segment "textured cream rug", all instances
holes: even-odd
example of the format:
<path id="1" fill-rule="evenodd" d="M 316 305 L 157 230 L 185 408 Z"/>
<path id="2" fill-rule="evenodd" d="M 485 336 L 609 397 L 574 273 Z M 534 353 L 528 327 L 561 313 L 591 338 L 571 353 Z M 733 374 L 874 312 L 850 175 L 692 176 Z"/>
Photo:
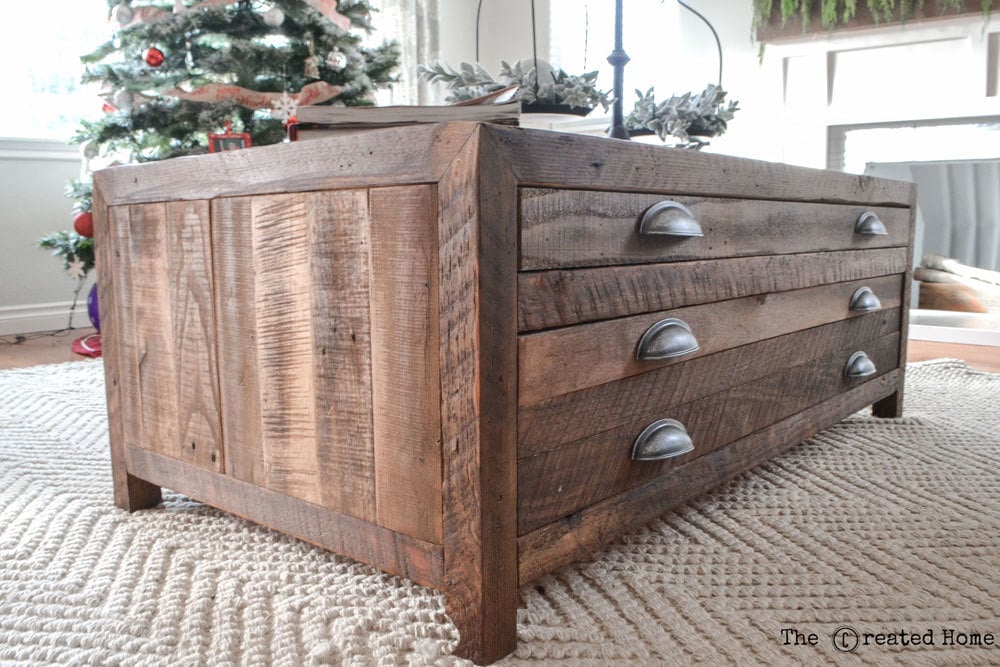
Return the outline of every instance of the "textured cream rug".
<path id="1" fill-rule="evenodd" d="M 518 651 L 507 664 L 815 664 L 843 657 L 853 664 L 1000 664 L 1000 375 L 977 373 L 956 362 L 932 362 L 909 367 L 906 418 L 886 421 L 857 416 L 630 536 L 592 562 L 571 567 L 522 588 Z M 87 362 L 0 372 L 0 664 L 310 665 L 462 665 L 448 654 L 457 639 L 441 595 L 170 494 L 164 508 L 129 515 L 113 508 L 100 364 Z M 830 637 L 842 625 L 858 632 L 857 657 L 840 656 Z M 838 641 L 853 645 L 852 630 L 842 630 Z M 977 638 L 993 646 L 960 646 Z"/>

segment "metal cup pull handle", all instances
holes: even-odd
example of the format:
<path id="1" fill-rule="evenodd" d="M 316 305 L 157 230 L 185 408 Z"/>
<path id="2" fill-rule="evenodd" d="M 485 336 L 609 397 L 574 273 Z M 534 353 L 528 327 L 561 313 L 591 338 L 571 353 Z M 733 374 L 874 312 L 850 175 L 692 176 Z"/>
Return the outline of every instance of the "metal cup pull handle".
<path id="1" fill-rule="evenodd" d="M 855 312 L 864 312 L 877 310 L 882 307 L 880 300 L 869 287 L 865 286 L 855 291 L 851 298 L 849 309 Z"/>
<path id="2" fill-rule="evenodd" d="M 633 461 L 657 461 L 672 458 L 693 451 L 694 445 L 685 427 L 679 421 L 671 419 L 660 419 L 648 425 L 638 436 L 633 446 L 631 457 Z"/>
<path id="3" fill-rule="evenodd" d="M 689 325 L 680 319 L 668 318 L 657 322 L 647 329 L 640 339 L 637 350 L 636 359 L 640 361 L 650 361 L 661 360 L 685 355 L 699 350 L 699 344 Z"/>
<path id="4" fill-rule="evenodd" d="M 868 377 L 876 374 L 877 370 L 875 365 L 869 357 L 863 351 L 859 351 L 852 354 L 845 367 L 845 375 L 850 378 L 857 378 Z"/>
<path id="5" fill-rule="evenodd" d="M 889 235 L 884 224 L 874 212 L 870 211 L 865 211 L 858 218 L 855 228 L 855 232 L 860 235 L 869 236 L 874 236 Z"/>
<path id="6" fill-rule="evenodd" d="M 702 229 L 695 216 L 690 209 L 676 201 L 662 201 L 655 204 L 645 211 L 640 219 L 639 234 L 643 236 L 702 237 L 703 233 Z"/>

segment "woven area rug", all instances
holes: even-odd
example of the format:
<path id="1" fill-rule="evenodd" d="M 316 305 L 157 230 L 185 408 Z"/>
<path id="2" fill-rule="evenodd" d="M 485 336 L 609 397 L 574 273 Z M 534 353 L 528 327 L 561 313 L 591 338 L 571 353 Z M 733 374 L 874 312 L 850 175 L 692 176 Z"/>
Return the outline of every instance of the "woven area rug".
<path id="1" fill-rule="evenodd" d="M 904 420 L 879 420 L 860 414 L 630 536 L 589 563 L 572 566 L 522 588 L 518 650 L 504 664 L 814 664 L 844 658 L 853 664 L 1000 664 L 1000 398 L 1000 376 L 972 371 L 959 362 L 945 361 L 910 366 Z M 464 665 L 448 654 L 457 639 L 439 594 L 171 494 L 160 508 L 128 515 L 112 505 L 101 365 L 84 362 L 1 372 L 0 382 L 0 664 L 303 665 Z M 859 641 L 855 657 L 838 653 L 830 636 L 840 627 L 840 648 Z"/>

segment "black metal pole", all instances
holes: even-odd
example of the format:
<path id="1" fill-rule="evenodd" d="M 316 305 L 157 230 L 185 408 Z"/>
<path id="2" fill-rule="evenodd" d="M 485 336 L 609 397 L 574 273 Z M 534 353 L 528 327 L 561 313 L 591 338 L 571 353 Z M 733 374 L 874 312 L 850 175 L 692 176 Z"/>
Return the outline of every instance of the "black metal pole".
<path id="1" fill-rule="evenodd" d="M 630 59 L 623 48 L 623 29 L 622 24 L 623 0 L 616 0 L 615 13 L 615 47 L 607 60 L 614 67 L 613 86 L 613 92 L 614 98 L 611 137 L 619 139 L 630 139 L 629 134 L 624 124 L 623 101 L 623 84 L 624 68 Z"/>

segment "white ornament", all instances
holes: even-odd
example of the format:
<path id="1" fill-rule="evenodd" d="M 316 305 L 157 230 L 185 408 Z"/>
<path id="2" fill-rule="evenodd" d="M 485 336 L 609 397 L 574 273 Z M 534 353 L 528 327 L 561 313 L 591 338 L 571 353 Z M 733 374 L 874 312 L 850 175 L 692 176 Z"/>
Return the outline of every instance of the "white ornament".
<path id="1" fill-rule="evenodd" d="M 278 27 L 282 25 L 285 19 L 285 15 L 282 9 L 278 7 L 272 7 L 263 14 L 263 21 L 269 26 L 274 27 Z"/>
<path id="2" fill-rule="evenodd" d="M 347 56 L 339 50 L 335 49 L 328 54 L 325 61 L 328 67 L 332 69 L 339 70 L 345 67 L 348 61 Z"/>
<path id="3" fill-rule="evenodd" d="M 86 272 L 85 269 L 85 265 L 84 261 L 78 258 L 74 258 L 74 260 L 69 263 L 67 270 L 68 275 L 72 278 L 77 279 L 83 278 Z"/>
<path id="4" fill-rule="evenodd" d="M 115 6 L 112 10 L 111 14 L 112 18 L 118 25 L 120 27 L 127 25 L 131 22 L 134 16 L 134 13 L 131 7 L 123 2 Z"/>
<path id="5" fill-rule="evenodd" d="M 276 99 L 271 109 L 271 116 L 282 121 L 286 121 L 296 114 L 298 107 L 297 100 L 289 96 L 287 92 L 283 92 L 281 97 Z"/>

